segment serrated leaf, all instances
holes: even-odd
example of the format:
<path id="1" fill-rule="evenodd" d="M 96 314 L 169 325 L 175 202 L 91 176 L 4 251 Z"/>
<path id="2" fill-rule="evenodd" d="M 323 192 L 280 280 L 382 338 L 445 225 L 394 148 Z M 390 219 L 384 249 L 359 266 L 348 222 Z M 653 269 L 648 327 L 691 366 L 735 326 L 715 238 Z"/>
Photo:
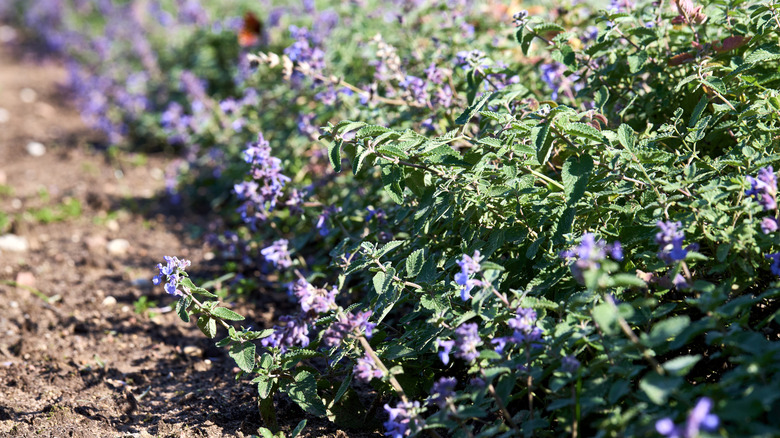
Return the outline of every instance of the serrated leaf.
<path id="1" fill-rule="evenodd" d="M 388 128 L 380 125 L 366 125 L 359 130 L 356 134 L 356 138 L 361 139 L 367 137 L 374 137 L 380 134 L 384 134 L 392 130 Z"/>
<path id="2" fill-rule="evenodd" d="M 336 126 L 336 131 L 340 134 L 344 134 L 367 125 L 365 122 L 359 122 L 346 120 L 339 122 Z"/>
<path id="3" fill-rule="evenodd" d="M 565 131 L 567 134 L 592 140 L 599 142 L 603 142 L 605 139 L 603 134 L 599 130 L 592 126 L 584 123 L 578 122 L 573 122 L 566 125 Z"/>
<path id="4" fill-rule="evenodd" d="M 424 262 L 424 249 L 421 248 L 414 251 L 410 254 L 406 260 L 405 265 L 408 278 L 409 277 L 415 277 L 421 272 Z"/>
<path id="5" fill-rule="evenodd" d="M 248 373 L 254 369 L 256 348 L 254 344 L 250 342 L 244 342 L 244 343 L 232 345 L 229 352 L 229 356 L 234 359 L 234 360 L 240 369 Z"/>
<path id="6" fill-rule="evenodd" d="M 189 315 L 188 308 L 192 301 L 191 297 L 187 296 L 183 296 L 177 301 L 176 308 L 176 313 L 185 323 L 189 323 L 190 319 Z"/>
<path id="7" fill-rule="evenodd" d="M 375 291 L 377 295 L 381 295 L 386 292 L 389 288 L 392 282 L 392 277 L 390 277 L 382 271 L 378 271 L 374 276 L 372 280 Z"/>
<path id="8" fill-rule="evenodd" d="M 212 318 L 205 315 L 202 315 L 198 318 L 197 325 L 202 332 L 209 338 L 213 338 L 216 336 L 217 330 L 216 320 Z"/>
<path id="9" fill-rule="evenodd" d="M 533 128 L 532 129 L 530 135 L 536 150 L 536 156 L 540 165 L 544 165 L 550 157 L 552 150 L 552 136 L 549 135 L 550 127 L 550 122 L 546 122 Z"/>
<path id="10" fill-rule="evenodd" d="M 403 240 L 395 240 L 388 242 L 376 251 L 375 257 L 380 258 L 389 253 L 393 250 L 399 247 L 406 242 Z"/>
<path id="11" fill-rule="evenodd" d="M 630 73 L 635 74 L 639 72 L 644 66 L 648 58 L 646 51 L 641 51 L 636 54 L 628 56 L 628 60 L 629 68 Z"/>
<path id="12" fill-rule="evenodd" d="M 550 22 L 544 22 L 538 24 L 533 27 L 533 31 L 539 34 L 550 32 L 564 32 L 566 29 L 558 24 Z"/>
<path id="13" fill-rule="evenodd" d="M 709 102 L 709 101 L 705 93 L 700 99 L 693 111 L 690 119 L 688 125 L 691 129 L 696 125 L 704 110 Z"/>
<path id="14" fill-rule="evenodd" d="M 652 402 L 658 405 L 662 405 L 666 403 L 669 397 L 680 385 L 684 381 L 678 377 L 668 377 L 659 375 L 654 373 L 650 373 L 640 381 L 639 386 L 640 388 Z"/>
<path id="15" fill-rule="evenodd" d="M 603 332 L 608 335 L 613 335 L 616 331 L 615 324 L 617 320 L 617 310 L 611 305 L 607 303 L 597 305 L 593 308 L 592 313 L 593 318 Z"/>
<path id="16" fill-rule="evenodd" d="M 461 125 L 466 124 L 476 113 L 480 111 L 483 106 L 493 97 L 495 93 L 485 93 L 481 98 L 469 107 L 456 119 L 455 123 Z"/>
<path id="17" fill-rule="evenodd" d="M 588 185 L 589 177 L 594 165 L 593 159 L 587 154 L 579 158 L 571 157 L 564 163 L 561 174 L 564 187 L 564 192 L 567 197 L 567 204 L 573 206 L 583 196 Z"/>
<path id="18" fill-rule="evenodd" d="M 241 321 L 245 319 L 243 316 L 226 308 L 219 307 L 212 309 L 211 314 L 222 319 L 232 321 Z"/>
<path id="19" fill-rule="evenodd" d="M 315 416 L 323 417 L 327 415 L 326 408 L 317 392 L 317 385 L 316 380 L 313 374 L 306 370 L 299 370 L 294 377 L 294 383 L 291 383 L 286 390 L 287 393 L 293 401 L 305 411 Z"/>
<path id="20" fill-rule="evenodd" d="M 273 387 L 274 381 L 266 376 L 259 376 L 254 380 L 257 382 L 258 390 L 258 395 L 260 399 L 266 399 L 271 395 Z"/>
<path id="21" fill-rule="evenodd" d="M 346 378 L 343 379 L 341 384 L 334 397 L 329 404 L 328 408 L 332 407 L 335 404 L 340 400 L 349 388 L 351 382 L 353 378 L 353 374 L 349 373 Z"/>
<path id="22" fill-rule="evenodd" d="M 371 156 L 374 153 L 368 149 L 362 149 L 357 153 L 353 162 L 353 175 L 357 175 L 360 170 L 362 170 L 367 158 Z"/>
<path id="23" fill-rule="evenodd" d="M 625 124 L 621 124 L 618 130 L 617 134 L 618 140 L 622 146 L 631 151 L 635 143 L 635 137 L 633 129 L 629 125 Z"/>
<path id="24" fill-rule="evenodd" d="M 334 169 L 337 174 L 341 171 L 341 148 L 343 141 L 339 140 L 332 142 L 328 145 L 328 154 L 329 160 Z"/>
<path id="25" fill-rule="evenodd" d="M 690 323 L 690 317 L 686 316 L 676 316 L 660 321 L 653 326 L 648 336 L 643 336 L 645 345 L 651 348 L 658 346 L 665 343 L 670 339 L 680 334 Z"/>
<path id="26" fill-rule="evenodd" d="M 382 180 L 385 191 L 393 202 L 399 204 L 403 204 L 403 191 L 400 184 L 403 179 L 403 171 L 399 165 L 386 165 L 382 167 Z"/>
<path id="27" fill-rule="evenodd" d="M 405 160 L 408 160 L 409 158 L 408 154 L 399 148 L 392 145 L 383 145 L 375 149 L 378 154 L 380 154 L 398 158 Z"/>

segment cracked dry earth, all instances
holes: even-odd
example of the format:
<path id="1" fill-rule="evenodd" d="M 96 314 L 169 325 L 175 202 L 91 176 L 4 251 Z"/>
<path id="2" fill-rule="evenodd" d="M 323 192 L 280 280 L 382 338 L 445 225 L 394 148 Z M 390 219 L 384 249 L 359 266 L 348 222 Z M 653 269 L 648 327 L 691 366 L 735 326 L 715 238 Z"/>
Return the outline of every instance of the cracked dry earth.
<path id="1" fill-rule="evenodd" d="M 0 436 L 85 437 L 133 437 L 248 436 L 263 425 L 256 407 L 256 387 L 246 378 L 234 380 L 237 369 L 228 355 L 203 336 L 193 324 L 186 324 L 164 308 L 174 301 L 150 283 L 156 265 L 166 254 L 191 259 L 194 267 L 209 266 L 209 254 L 193 236 L 202 235 L 207 218 L 177 210 L 160 199 L 164 188 L 163 170 L 172 157 L 144 156 L 125 153 L 114 159 L 99 150 L 100 136 L 86 128 L 62 88 L 67 74 L 58 63 L 25 60 L 22 52 L 0 44 Z M 285 398 L 275 400 L 283 431 L 291 431 L 302 418 L 309 418 L 303 437 L 381 437 L 380 432 L 344 432 L 321 420 L 310 418 Z M 257 297 L 259 301 L 237 304 L 235 308 L 256 326 L 270 326 L 275 315 L 273 300 Z M 137 312 L 134 304 L 142 295 L 157 303 L 156 316 Z"/>

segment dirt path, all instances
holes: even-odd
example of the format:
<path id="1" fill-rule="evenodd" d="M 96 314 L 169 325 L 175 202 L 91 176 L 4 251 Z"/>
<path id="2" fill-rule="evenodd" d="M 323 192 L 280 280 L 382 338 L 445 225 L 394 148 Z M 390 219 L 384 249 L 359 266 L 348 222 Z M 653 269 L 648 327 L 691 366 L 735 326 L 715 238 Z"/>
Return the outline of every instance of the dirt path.
<path id="1" fill-rule="evenodd" d="M 256 389 L 247 379 L 233 380 L 234 363 L 191 325 L 180 322 L 173 313 L 136 313 L 134 303 L 143 295 L 165 307 L 173 301 L 150 283 L 155 264 L 168 254 L 191 259 L 195 266 L 206 264 L 200 243 L 187 237 L 202 231 L 203 219 L 180 213 L 177 217 L 157 196 L 163 189 L 166 158 L 126 155 L 109 165 L 104 153 L 95 152 L 89 145 L 101 138 L 87 129 L 58 86 L 67 77 L 61 66 L 23 61 L 7 47 L 0 46 L 0 234 L 0 274 L 0 436 L 102 437 L 117 436 L 245 436 L 256 432 L 261 423 L 256 407 Z M 310 419 L 306 436 L 382 436 L 377 434 L 347 434 Z M 305 415 L 296 407 L 280 399 L 280 420 L 288 431 Z M 268 325 L 271 313 L 253 314 L 254 307 L 238 308 L 259 326 Z"/>

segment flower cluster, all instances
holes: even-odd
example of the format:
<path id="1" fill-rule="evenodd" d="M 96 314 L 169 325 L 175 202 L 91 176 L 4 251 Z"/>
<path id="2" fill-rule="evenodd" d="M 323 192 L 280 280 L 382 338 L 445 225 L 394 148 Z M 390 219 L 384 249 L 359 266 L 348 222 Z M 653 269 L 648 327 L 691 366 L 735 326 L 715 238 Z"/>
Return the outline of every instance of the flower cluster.
<path id="1" fill-rule="evenodd" d="M 670 418 L 664 418 L 657 421 L 655 425 L 657 432 L 667 438 L 697 438 L 701 430 L 712 432 L 716 430 L 719 424 L 719 418 L 714 414 L 710 413 L 713 405 L 712 400 L 706 397 L 702 397 L 690 413 L 684 425 L 675 425 L 674 421 Z"/>
<path id="2" fill-rule="evenodd" d="M 567 70 L 565 65 L 557 62 L 546 64 L 542 64 L 540 68 L 542 80 L 549 86 L 552 91 L 551 96 L 552 100 L 557 100 L 560 91 L 564 91 L 568 97 L 573 98 L 575 92 L 583 88 L 582 84 L 578 82 L 581 77 L 577 74 L 572 74 L 565 76 Z"/>
<path id="3" fill-rule="evenodd" d="M 370 338 L 376 325 L 368 320 L 372 313 L 371 311 L 363 311 L 356 314 L 349 312 L 341 314 L 335 322 L 323 333 L 322 340 L 325 346 L 329 347 L 340 346 L 342 342 L 345 338 L 359 336 L 364 333 L 366 338 Z"/>
<path id="4" fill-rule="evenodd" d="M 478 273 L 481 269 L 480 263 L 483 259 L 480 253 L 477 249 L 472 256 L 463 255 L 461 260 L 457 261 L 457 263 L 460 267 L 461 271 L 455 275 L 454 279 L 456 284 L 460 287 L 460 295 L 463 301 L 466 301 L 471 298 L 470 291 L 473 287 L 482 285 L 482 281 L 471 278 L 472 275 Z"/>
<path id="5" fill-rule="evenodd" d="M 391 408 L 387 403 L 384 408 L 389 415 L 389 420 L 384 423 L 386 431 L 385 435 L 392 438 L 402 438 L 411 435 L 413 425 L 417 428 L 421 427 L 422 421 L 417 416 L 415 411 L 419 410 L 421 404 L 417 401 L 411 402 L 400 401 L 395 408 Z"/>
<path id="6" fill-rule="evenodd" d="M 384 372 L 380 369 L 379 369 L 370 355 L 367 354 L 357 360 L 357 364 L 353 367 L 353 372 L 357 379 L 367 383 L 374 378 L 381 378 L 384 376 Z"/>
<path id="7" fill-rule="evenodd" d="M 158 262 L 157 269 L 159 270 L 159 274 L 153 277 L 153 284 L 158 285 L 162 282 L 164 276 L 167 281 L 164 287 L 165 290 L 168 294 L 176 296 L 182 296 L 183 292 L 177 289 L 182 277 L 186 275 L 185 270 L 192 263 L 188 260 L 179 260 L 177 257 L 165 256 L 166 266 Z"/>
<path id="8" fill-rule="evenodd" d="M 777 179 L 772 166 L 768 166 L 760 169 L 756 178 L 749 176 L 746 177 L 751 186 L 744 194 L 751 196 L 762 206 L 765 211 L 777 210 Z M 766 217 L 762 219 L 761 226 L 763 234 L 768 234 L 777 231 L 780 224 L 776 217 Z"/>
<path id="9" fill-rule="evenodd" d="M 335 286 L 329 291 L 323 288 L 317 288 L 304 279 L 300 278 L 292 286 L 292 293 L 299 301 L 302 312 L 307 313 L 312 310 L 318 314 L 324 313 L 336 307 L 335 298 L 338 294 L 338 290 Z"/>
<path id="10" fill-rule="evenodd" d="M 280 269 L 289 268 L 292 264 L 291 257 L 288 248 L 288 240 L 284 239 L 280 239 L 273 242 L 273 244 L 261 250 L 260 252 L 263 257 L 275 267 Z"/>
<path id="11" fill-rule="evenodd" d="M 688 252 L 697 250 L 699 245 L 693 244 L 689 245 L 683 248 L 682 244 L 685 237 L 684 232 L 680 229 L 682 226 L 681 222 L 659 221 L 656 225 L 662 230 L 656 234 L 655 241 L 659 246 L 659 250 L 657 254 L 658 258 L 667 264 L 671 264 L 678 261 L 683 261 L 686 257 Z"/>
<path id="12" fill-rule="evenodd" d="M 581 240 L 580 245 L 569 250 L 561 252 L 560 256 L 565 259 L 571 259 L 575 260 L 571 266 L 571 270 L 574 277 L 579 283 L 584 283 L 584 273 L 593 270 L 597 270 L 601 267 L 601 263 L 606 257 L 608 253 L 612 259 L 619 261 L 623 260 L 623 254 L 621 242 L 616 241 L 608 245 L 604 239 L 596 241 L 594 233 L 584 233 Z"/>
<path id="13" fill-rule="evenodd" d="M 483 344 L 478 332 L 478 325 L 475 323 L 467 323 L 460 326 L 455 330 L 456 340 L 437 340 L 437 347 L 443 349 L 438 353 L 442 362 L 446 365 L 450 362 L 449 354 L 456 345 L 458 348 L 456 355 L 466 361 L 471 362 L 477 358 L 479 354 L 476 348 Z"/>
<path id="14" fill-rule="evenodd" d="M 449 399 L 451 399 L 455 395 L 454 391 L 458 381 L 453 377 L 443 377 L 434 383 L 430 391 L 431 396 L 429 400 L 439 406 L 439 408 L 444 409 Z"/>
<path id="15" fill-rule="evenodd" d="M 272 347 L 279 348 L 283 354 L 289 348 L 295 346 L 306 347 L 310 344 L 308 320 L 301 316 L 295 316 L 285 315 L 279 318 L 279 321 L 286 324 L 282 326 L 277 325 L 273 326 L 274 332 L 272 335 L 261 340 L 261 344 L 265 347 Z"/>
<path id="16" fill-rule="evenodd" d="M 524 344 L 534 348 L 540 348 L 542 345 L 542 337 L 543 331 L 540 327 L 536 326 L 537 315 L 534 309 L 520 307 L 516 311 L 516 316 L 506 322 L 513 331 L 512 336 L 498 337 L 494 338 L 491 343 L 496 345 L 496 352 L 503 353 L 507 343 Z"/>
<path id="17" fill-rule="evenodd" d="M 276 206 L 277 199 L 283 195 L 282 191 L 286 183 L 290 181 L 290 178 L 282 174 L 281 160 L 272 156 L 269 144 L 264 138 L 262 134 L 258 134 L 258 141 L 250 144 L 244 152 L 244 160 L 252 166 L 249 172 L 252 181 L 244 181 L 234 186 L 234 191 L 243 203 L 238 209 L 243 220 L 255 230 L 259 221 L 263 221 L 267 218 L 267 214 Z"/>

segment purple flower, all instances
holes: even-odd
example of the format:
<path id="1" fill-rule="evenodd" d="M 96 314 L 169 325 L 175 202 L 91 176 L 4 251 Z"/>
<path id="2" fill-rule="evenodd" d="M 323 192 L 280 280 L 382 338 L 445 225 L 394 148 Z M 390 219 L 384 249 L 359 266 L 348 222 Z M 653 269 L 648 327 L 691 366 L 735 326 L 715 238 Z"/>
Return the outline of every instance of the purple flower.
<path id="1" fill-rule="evenodd" d="M 320 288 L 316 288 L 304 279 L 298 279 L 292 286 L 292 292 L 298 299 L 303 312 L 308 312 L 313 309 L 317 314 L 324 313 L 336 307 L 335 298 L 338 293 L 338 289 L 334 286 L 330 291 Z"/>
<path id="2" fill-rule="evenodd" d="M 581 364 L 576 358 L 576 356 L 571 355 L 566 355 L 562 357 L 562 361 L 561 367 L 563 371 L 568 373 L 572 373 L 576 372 L 579 368 Z"/>
<path id="3" fill-rule="evenodd" d="M 372 313 L 371 311 L 358 312 L 355 316 L 350 312 L 340 315 L 338 319 L 323 333 L 322 339 L 324 344 L 328 347 L 340 346 L 341 342 L 347 337 L 354 337 L 359 336 L 364 332 L 366 338 L 370 338 L 377 323 L 370 323 L 368 320 Z"/>
<path id="4" fill-rule="evenodd" d="M 667 264 L 671 264 L 675 262 L 684 260 L 689 250 L 695 250 L 696 245 L 690 245 L 683 249 L 682 243 L 685 236 L 683 231 L 678 229 L 682 227 L 681 222 L 667 222 L 659 221 L 656 225 L 662 230 L 655 235 L 655 240 L 659 247 L 658 257 Z"/>
<path id="5" fill-rule="evenodd" d="M 292 264 L 291 257 L 288 248 L 288 240 L 284 239 L 275 240 L 272 245 L 261 250 L 260 252 L 266 260 L 271 263 L 277 268 L 289 268 Z"/>
<path id="6" fill-rule="evenodd" d="M 772 167 L 768 166 L 759 170 L 757 178 L 746 176 L 752 187 L 744 193 L 749 196 L 753 196 L 765 211 L 777 209 L 776 197 L 777 193 L 777 179 Z"/>
<path id="7" fill-rule="evenodd" d="M 470 279 L 471 275 L 478 273 L 481 269 L 480 263 L 482 259 L 480 252 L 476 250 L 473 256 L 463 255 L 461 260 L 457 261 L 457 263 L 461 268 L 461 272 L 455 275 L 454 279 L 456 284 L 460 286 L 460 294 L 463 301 L 466 301 L 471 298 L 470 291 L 474 286 L 481 286 L 482 282 L 475 279 Z"/>
<path id="8" fill-rule="evenodd" d="M 437 340 L 436 344 L 437 348 L 441 348 L 444 350 L 437 352 L 442 362 L 446 365 L 449 363 L 450 359 L 449 355 L 452 349 L 455 345 L 455 340 Z"/>
<path id="9" fill-rule="evenodd" d="M 560 256 L 565 259 L 573 259 L 575 260 L 571 267 L 572 274 L 578 282 L 584 283 L 584 272 L 599 269 L 602 261 L 606 258 L 607 252 L 614 259 L 619 261 L 623 259 L 622 245 L 617 241 L 609 245 L 603 239 L 596 241 L 594 234 L 590 233 L 584 233 L 578 246 L 566 251 L 561 252 Z"/>
<path id="10" fill-rule="evenodd" d="M 186 274 L 185 269 L 192 263 L 188 260 L 180 260 L 176 257 L 165 256 L 164 259 L 166 263 L 165 265 L 158 263 L 157 268 L 159 272 L 152 280 L 154 285 L 159 285 L 162 281 L 164 276 L 167 281 L 164 287 L 166 293 L 176 296 L 183 296 L 183 293 L 178 288 L 179 283 Z"/>
<path id="11" fill-rule="evenodd" d="M 771 253 L 773 254 L 768 254 L 764 256 L 767 258 L 772 259 L 772 264 L 770 268 L 773 274 L 776 275 L 780 276 L 780 253 Z"/>
<path id="12" fill-rule="evenodd" d="M 353 372 L 358 379 L 366 383 L 375 378 L 382 378 L 384 375 L 383 371 L 378 368 L 372 358 L 367 353 L 365 356 L 358 359 L 357 364 L 353 367 Z"/>
<path id="13" fill-rule="evenodd" d="M 706 397 L 702 397 L 698 401 L 696 405 L 689 414 L 685 425 L 676 425 L 671 418 L 664 418 L 657 421 L 655 425 L 657 432 L 668 438 L 698 438 L 701 429 L 712 433 L 716 430 L 719 424 L 719 418 L 714 414 L 710 414 L 713 404 L 712 400 Z"/>
<path id="14" fill-rule="evenodd" d="M 483 344 L 478 332 L 478 325 L 475 323 L 467 323 L 460 326 L 455 330 L 455 334 L 457 337 L 456 344 L 458 348 L 456 355 L 468 362 L 471 362 L 477 358 L 479 354 L 475 348 Z"/>
<path id="15" fill-rule="evenodd" d="M 319 216 L 315 227 L 319 232 L 322 237 L 324 237 L 330 234 L 330 230 L 327 225 L 328 225 L 328 220 L 332 214 L 337 213 L 342 211 L 342 208 L 331 205 L 326 207 Z"/>
<path id="16" fill-rule="evenodd" d="M 282 174 L 281 160 L 271 155 L 271 150 L 268 142 L 264 139 L 262 134 L 258 134 L 258 142 L 250 143 L 243 153 L 244 160 L 251 165 L 249 174 L 253 180 L 239 183 L 234 186 L 234 191 L 243 203 L 237 210 L 241 215 L 242 219 L 254 229 L 259 221 L 266 220 L 268 212 L 272 210 L 276 205 L 278 198 L 282 196 L 283 188 L 290 178 Z"/>
<path id="17" fill-rule="evenodd" d="M 421 421 L 417 419 L 414 411 L 420 408 L 420 403 L 417 401 L 413 402 L 406 402 L 400 401 L 395 408 L 391 408 L 387 403 L 384 408 L 389 415 L 389 420 L 383 424 L 386 430 L 385 435 L 392 438 L 402 438 L 411 435 L 411 426 L 414 425 L 418 428 L 421 427 Z"/>
<path id="18" fill-rule="evenodd" d="M 457 384 L 457 380 L 453 377 L 443 377 L 434 383 L 430 391 L 431 396 L 430 401 L 438 405 L 440 409 L 444 409 L 447 403 L 447 399 L 454 397 L 454 390 Z"/>
<path id="19" fill-rule="evenodd" d="M 761 229 L 764 234 L 768 234 L 777 231 L 778 227 L 778 222 L 776 218 L 770 217 L 764 217 L 761 224 Z"/>
<path id="20" fill-rule="evenodd" d="M 527 10 L 523 10 L 519 12 L 518 12 L 513 15 L 513 22 L 516 28 L 517 27 L 522 27 L 525 23 L 529 14 Z"/>
<path id="21" fill-rule="evenodd" d="M 309 330 L 307 321 L 299 315 L 295 317 L 288 315 L 283 315 L 278 321 L 287 323 L 283 326 L 274 325 L 274 334 L 261 340 L 261 344 L 266 347 L 272 347 L 279 348 L 283 354 L 289 347 L 295 346 L 306 347 L 311 342 L 308 336 Z"/>

